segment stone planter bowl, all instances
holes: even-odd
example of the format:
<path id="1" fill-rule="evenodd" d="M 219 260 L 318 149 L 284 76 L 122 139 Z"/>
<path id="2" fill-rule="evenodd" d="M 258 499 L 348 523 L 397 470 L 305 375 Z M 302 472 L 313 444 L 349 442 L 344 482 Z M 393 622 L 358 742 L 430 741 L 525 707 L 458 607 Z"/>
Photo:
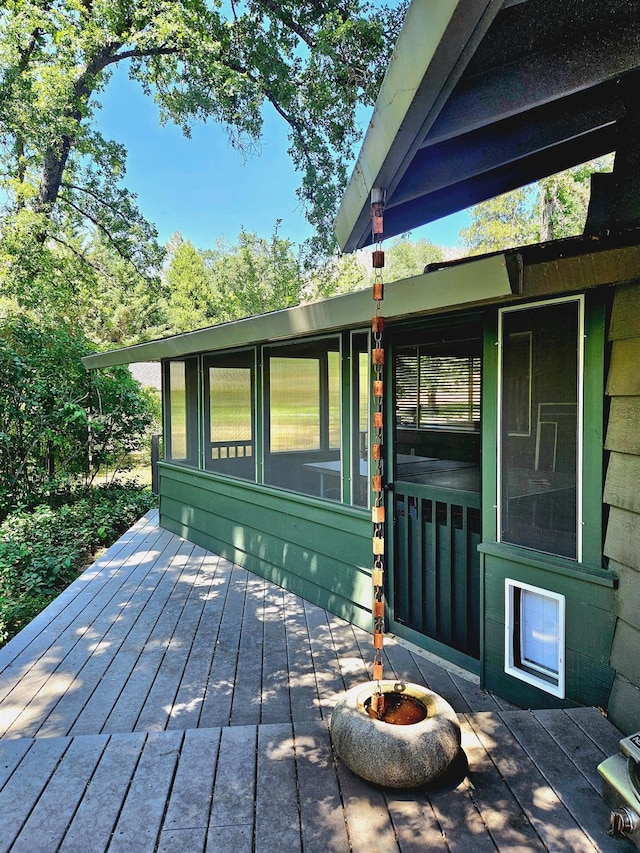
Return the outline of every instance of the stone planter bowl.
<path id="1" fill-rule="evenodd" d="M 454 710 L 442 697 L 423 686 L 383 679 L 380 683 L 382 694 L 402 693 L 417 700 L 425 706 L 427 713 L 426 719 L 409 725 L 395 725 L 370 717 L 365 706 L 378 689 L 378 682 L 369 682 L 352 688 L 339 699 L 332 713 L 330 724 L 331 737 L 336 753 L 346 766 L 363 779 L 384 787 L 399 788 L 416 788 L 425 785 L 445 772 L 459 753 L 461 740 L 459 724 Z"/>

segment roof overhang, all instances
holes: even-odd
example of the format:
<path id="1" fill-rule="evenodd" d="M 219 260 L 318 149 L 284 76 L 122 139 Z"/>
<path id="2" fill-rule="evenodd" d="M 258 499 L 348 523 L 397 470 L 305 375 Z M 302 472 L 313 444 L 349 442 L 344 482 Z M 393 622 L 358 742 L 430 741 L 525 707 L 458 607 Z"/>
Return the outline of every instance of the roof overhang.
<path id="1" fill-rule="evenodd" d="M 352 251 L 371 243 L 369 208 L 372 188 L 385 191 L 385 235 L 391 237 L 615 149 L 618 124 L 629 104 L 623 83 L 640 66 L 640 0 L 412 0 L 375 107 L 365 139 L 336 220 L 336 235 L 343 251 Z"/>
<path id="2" fill-rule="evenodd" d="M 175 358 L 260 344 L 271 343 L 346 329 L 369 328 L 374 309 L 370 290 L 366 289 L 324 300 L 132 346 L 87 356 L 81 359 L 87 369 Z M 467 263 L 441 269 L 385 285 L 385 319 L 393 320 L 477 305 L 510 297 L 519 286 L 518 272 L 510 268 L 507 258 L 501 254 L 471 260 Z"/>

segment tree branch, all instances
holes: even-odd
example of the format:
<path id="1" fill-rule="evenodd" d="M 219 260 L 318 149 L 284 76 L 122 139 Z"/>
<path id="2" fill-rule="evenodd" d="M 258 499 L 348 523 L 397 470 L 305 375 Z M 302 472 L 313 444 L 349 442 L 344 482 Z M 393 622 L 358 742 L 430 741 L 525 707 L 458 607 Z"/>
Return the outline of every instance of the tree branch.
<path id="1" fill-rule="evenodd" d="M 84 218 L 88 220 L 95 225 L 95 227 L 105 235 L 120 257 L 125 261 L 131 264 L 138 274 L 142 276 L 144 275 L 138 268 L 132 256 L 126 254 L 120 247 L 117 240 L 105 226 L 95 217 L 90 214 L 65 196 L 60 196 L 60 200 L 66 204 L 78 213 Z"/>
<path id="2" fill-rule="evenodd" d="M 154 48 L 136 49 L 131 49 L 120 53 L 116 53 L 105 61 L 99 71 L 110 65 L 127 59 L 136 58 L 141 58 L 159 56 L 174 55 L 179 52 L 178 47 L 173 47 L 165 45 Z"/>
<path id="3" fill-rule="evenodd" d="M 312 165 L 313 159 L 302 129 L 304 125 L 298 121 L 288 112 L 282 106 L 276 97 L 275 93 L 264 85 L 254 74 L 245 67 L 237 63 L 227 60 L 222 63 L 226 67 L 235 72 L 246 76 L 263 94 L 279 115 L 283 118 L 293 131 L 299 141 L 302 150 L 309 165 Z"/>
<path id="4" fill-rule="evenodd" d="M 53 234 L 47 234 L 47 239 L 50 239 L 60 245 L 67 249 L 79 259 L 82 263 L 87 265 L 92 268 L 95 272 L 99 273 L 102 271 L 97 267 L 87 258 L 85 254 L 76 249 L 66 241 L 59 237 Z"/>
<path id="5" fill-rule="evenodd" d="M 119 207 L 106 201 L 106 200 L 97 193 L 91 190 L 87 187 L 83 187 L 63 181 L 62 181 L 60 187 L 66 189 L 75 190 L 89 196 L 112 213 L 120 218 L 128 225 L 132 224 L 131 220 L 126 218 L 122 213 Z M 66 202 L 69 203 L 68 197 L 63 197 Z"/>
<path id="6" fill-rule="evenodd" d="M 271 0 L 258 0 L 258 4 L 268 10 L 283 23 L 303 41 L 309 48 L 314 48 L 316 44 L 315 39 L 299 24 L 290 16 L 282 14 L 280 4 Z"/>

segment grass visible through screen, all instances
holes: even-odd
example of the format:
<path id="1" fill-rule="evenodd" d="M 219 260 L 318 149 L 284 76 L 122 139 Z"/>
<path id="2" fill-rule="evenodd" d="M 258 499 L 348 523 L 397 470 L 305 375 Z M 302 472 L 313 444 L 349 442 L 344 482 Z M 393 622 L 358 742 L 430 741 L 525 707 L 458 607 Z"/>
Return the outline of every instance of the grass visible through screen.
<path id="1" fill-rule="evenodd" d="M 209 367 L 211 433 L 210 438 L 212 442 L 252 441 L 251 369 L 242 367 Z"/>
<path id="2" fill-rule="evenodd" d="M 270 358 L 270 382 L 271 452 L 320 449 L 320 400 L 319 367 L 317 359 L 290 358 Z"/>

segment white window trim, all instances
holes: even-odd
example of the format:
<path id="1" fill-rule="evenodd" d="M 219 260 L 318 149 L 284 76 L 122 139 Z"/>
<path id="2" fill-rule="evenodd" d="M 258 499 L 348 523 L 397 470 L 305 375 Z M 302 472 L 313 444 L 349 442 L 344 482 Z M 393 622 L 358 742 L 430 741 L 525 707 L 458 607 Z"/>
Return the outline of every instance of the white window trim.
<path id="1" fill-rule="evenodd" d="M 583 474 L 584 422 L 584 373 L 585 349 L 584 345 L 585 335 L 585 301 L 584 294 L 521 304 L 498 309 L 498 342 L 497 399 L 497 431 L 496 506 L 496 542 L 502 542 L 501 520 L 502 516 L 502 444 L 503 433 L 502 426 L 502 368 L 503 346 L 503 318 L 505 314 L 517 311 L 570 302 L 578 302 L 578 336 L 577 419 L 576 502 L 576 561 L 581 564 L 583 557 Z"/>
<path id="2" fill-rule="evenodd" d="M 566 616 L 566 601 L 564 595 L 531 585 L 527 583 L 506 578 L 505 583 L 505 660 L 504 669 L 505 673 L 561 699 L 565 698 L 566 670 L 565 634 Z M 519 623 L 516 611 L 516 590 L 526 590 L 557 601 L 558 605 L 558 672 L 555 681 L 536 675 L 535 666 L 524 668 L 516 656 L 516 627 Z"/>
<path id="3" fill-rule="evenodd" d="M 367 360 L 369 367 L 367 393 L 366 429 L 367 471 L 370 463 L 369 454 L 369 448 L 371 443 L 372 423 L 372 406 L 373 396 L 372 392 L 371 355 L 371 332 L 367 329 L 355 329 L 350 331 L 349 340 L 349 353 L 350 365 L 354 365 L 359 353 L 355 349 L 354 338 L 361 335 L 367 335 Z M 351 443 L 351 470 L 349 474 L 350 492 L 350 505 L 355 506 L 361 506 L 355 503 L 355 493 L 359 483 L 354 478 L 354 462 L 353 458 L 354 448 L 354 437 L 353 433 L 355 425 L 355 403 L 353 393 L 353 378 L 352 374 L 349 378 L 350 401 L 349 412 L 349 427 L 348 432 Z M 367 498 L 366 509 L 370 509 L 370 489 L 367 488 Z M 367 477 L 367 484 L 370 478 Z"/>

